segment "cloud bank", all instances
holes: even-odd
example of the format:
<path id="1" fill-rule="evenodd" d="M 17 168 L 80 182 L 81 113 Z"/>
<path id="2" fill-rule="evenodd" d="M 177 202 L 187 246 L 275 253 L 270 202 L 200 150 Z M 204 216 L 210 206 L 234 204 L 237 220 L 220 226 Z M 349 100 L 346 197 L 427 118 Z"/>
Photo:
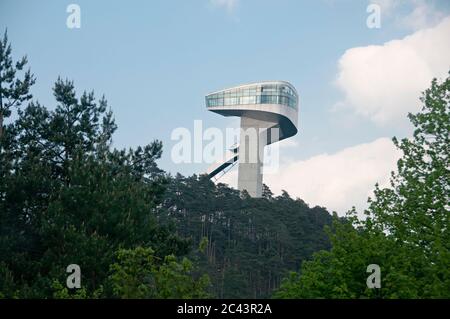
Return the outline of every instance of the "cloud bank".
<path id="1" fill-rule="evenodd" d="M 355 113 L 367 118 L 380 125 L 392 124 L 398 121 L 405 121 L 407 112 L 417 112 L 420 108 L 419 98 L 422 91 L 429 87 L 432 77 L 444 78 L 450 68 L 450 16 L 434 27 L 418 31 L 400 40 L 393 40 L 380 45 L 374 45 L 352 48 L 346 51 L 339 61 L 339 70 L 336 81 L 337 87 L 344 93 L 344 101 L 338 102 L 339 108 L 349 108 Z"/>

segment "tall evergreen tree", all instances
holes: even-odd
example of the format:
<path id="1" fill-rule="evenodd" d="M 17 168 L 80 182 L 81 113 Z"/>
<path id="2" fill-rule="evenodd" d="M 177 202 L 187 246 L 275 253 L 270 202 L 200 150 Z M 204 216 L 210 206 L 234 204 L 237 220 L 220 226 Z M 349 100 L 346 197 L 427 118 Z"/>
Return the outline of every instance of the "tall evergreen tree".
<path id="1" fill-rule="evenodd" d="M 187 242 L 173 234 L 170 228 L 160 225 L 156 219 L 155 211 L 162 199 L 166 182 L 165 174 L 157 167 L 156 160 L 161 156 L 162 146 L 158 140 L 138 149 L 123 150 L 111 149 L 112 135 L 116 128 L 112 114 L 105 99 L 96 100 L 93 93 L 84 93 L 78 98 L 72 81 L 57 79 L 54 88 L 54 95 L 58 105 L 52 112 L 36 102 L 32 102 L 24 109 L 19 111 L 19 118 L 9 127 L 10 151 L 11 156 L 6 174 L 2 177 L 1 184 L 3 195 L 0 199 L 0 284 L 4 296 L 31 297 L 48 297 L 54 295 L 54 282 L 64 282 L 66 266 L 73 263 L 80 265 L 84 280 L 85 296 L 92 297 L 100 290 L 108 278 L 110 266 L 115 261 L 117 249 L 132 249 L 137 246 L 151 247 L 160 259 L 172 254 L 181 255 L 187 251 Z M 102 296 L 113 296 L 106 286 Z"/>
<path id="2" fill-rule="evenodd" d="M 23 79 L 19 78 L 17 73 L 23 70 L 27 62 L 27 57 L 25 56 L 15 63 L 13 63 L 12 56 L 12 49 L 8 39 L 7 31 L 4 32 L 3 39 L 0 39 L 0 152 L 3 133 L 3 127 L 4 119 L 11 115 L 12 108 L 19 106 L 24 102 L 31 99 L 30 88 L 35 82 L 35 79 L 29 70 L 24 73 Z"/>

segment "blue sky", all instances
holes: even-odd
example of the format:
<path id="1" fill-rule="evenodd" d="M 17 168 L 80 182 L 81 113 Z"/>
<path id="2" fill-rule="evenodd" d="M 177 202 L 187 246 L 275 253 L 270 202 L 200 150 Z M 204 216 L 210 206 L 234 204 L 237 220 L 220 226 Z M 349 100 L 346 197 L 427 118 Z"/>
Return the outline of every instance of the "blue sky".
<path id="1" fill-rule="evenodd" d="M 282 148 L 282 154 L 287 160 L 286 164 L 303 163 L 299 169 L 321 156 L 329 156 L 325 163 L 333 171 L 334 155 L 356 148 L 361 145 L 371 145 L 380 138 L 409 136 L 411 129 L 402 119 L 409 109 L 405 106 L 392 114 L 378 107 L 375 99 L 367 113 L 360 102 L 373 84 L 370 78 L 362 79 L 369 89 L 364 89 L 354 82 L 352 65 L 358 65 L 358 51 L 345 55 L 351 48 L 362 48 L 362 54 L 379 59 L 389 56 L 389 41 L 406 37 L 427 29 L 438 30 L 424 37 L 442 43 L 439 35 L 449 30 L 444 26 L 437 29 L 450 12 L 450 3 L 446 1 L 414 1 L 388 0 L 371 1 L 329 0 L 317 1 L 279 0 L 105 1 L 39 1 L 1 0 L 0 5 L 0 31 L 7 27 L 15 58 L 27 54 L 37 82 L 32 91 L 35 98 L 51 109 L 56 105 L 50 89 L 58 76 L 74 80 L 78 92 L 94 89 L 98 96 L 105 94 L 114 113 L 119 128 L 114 138 L 114 146 L 121 148 L 145 144 L 155 139 L 163 140 L 165 154 L 159 163 L 161 167 L 172 173 L 180 172 L 186 175 L 203 172 L 208 165 L 172 163 L 169 152 L 175 142 L 170 140 L 170 134 L 177 126 L 192 129 L 194 120 L 203 120 L 203 126 L 224 128 L 237 122 L 206 111 L 203 98 L 208 92 L 243 83 L 264 80 L 286 80 L 295 85 L 300 95 L 299 133 L 288 147 Z M 313 204 L 324 205 L 340 211 L 363 199 L 340 194 L 345 205 L 310 195 L 305 187 L 298 189 L 293 185 L 291 191 L 296 196 L 305 197 Z M 442 52 L 443 61 L 435 64 L 436 59 L 426 55 L 421 77 L 429 82 L 432 76 L 444 75 L 448 67 L 444 52 L 448 47 L 444 41 Z M 381 8 L 381 29 L 369 29 L 366 24 L 368 4 L 377 2 Z M 81 7 L 81 29 L 70 29 L 66 27 L 67 7 L 72 2 Z M 416 74 L 397 79 L 396 75 L 410 66 L 406 64 L 396 73 L 396 63 L 391 71 L 396 76 L 376 77 L 372 80 L 397 88 L 391 81 L 407 81 Z M 366 188 L 379 178 L 386 180 L 389 165 L 383 164 L 383 172 L 364 181 Z M 413 89 L 417 88 L 412 81 L 409 87 L 399 87 L 401 94 L 419 95 Z M 408 48 L 421 48 L 422 38 L 418 37 L 399 44 L 412 43 Z M 314 185 L 320 190 L 319 178 L 312 176 L 301 183 Z M 389 101 L 405 101 L 400 97 L 389 97 Z M 380 51 L 368 52 L 377 45 Z M 352 94 L 354 84 L 358 95 Z M 390 152 L 389 163 L 394 160 Z M 282 185 L 272 185 L 276 190 Z"/>

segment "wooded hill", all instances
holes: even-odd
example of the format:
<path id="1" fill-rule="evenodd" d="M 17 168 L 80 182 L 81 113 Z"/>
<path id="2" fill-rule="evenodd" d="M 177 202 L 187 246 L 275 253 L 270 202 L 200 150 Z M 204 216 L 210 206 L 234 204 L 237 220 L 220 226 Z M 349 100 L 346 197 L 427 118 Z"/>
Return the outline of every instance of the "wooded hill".
<path id="1" fill-rule="evenodd" d="M 191 252 L 191 257 L 197 259 L 200 270 L 208 274 L 212 282 L 213 295 L 220 298 L 262 298 L 269 297 L 274 289 L 278 288 L 283 277 L 300 267 L 301 262 L 311 257 L 312 253 L 322 249 L 328 249 L 330 245 L 323 227 L 331 224 L 332 217 L 324 208 L 318 207 L 311 208 L 301 199 L 294 200 L 285 192 L 280 196 L 274 197 L 268 188 L 264 185 L 264 197 L 259 199 L 252 198 L 222 184 L 216 185 L 205 176 L 197 176 L 185 177 L 178 175 L 171 178 L 163 205 L 166 210 L 161 214 L 166 214 L 175 220 L 178 233 L 181 237 L 189 239 L 193 247 L 202 246 L 202 240 L 205 245 L 203 253 Z"/>

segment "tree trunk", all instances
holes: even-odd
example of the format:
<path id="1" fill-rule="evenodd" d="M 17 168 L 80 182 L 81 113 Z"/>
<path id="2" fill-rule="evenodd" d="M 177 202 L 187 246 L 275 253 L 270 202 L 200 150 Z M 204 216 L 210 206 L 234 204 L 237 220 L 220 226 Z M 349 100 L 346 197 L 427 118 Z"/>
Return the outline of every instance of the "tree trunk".
<path id="1" fill-rule="evenodd" d="M 0 112 L 0 141 L 1 141 L 3 133 L 3 112 Z"/>

